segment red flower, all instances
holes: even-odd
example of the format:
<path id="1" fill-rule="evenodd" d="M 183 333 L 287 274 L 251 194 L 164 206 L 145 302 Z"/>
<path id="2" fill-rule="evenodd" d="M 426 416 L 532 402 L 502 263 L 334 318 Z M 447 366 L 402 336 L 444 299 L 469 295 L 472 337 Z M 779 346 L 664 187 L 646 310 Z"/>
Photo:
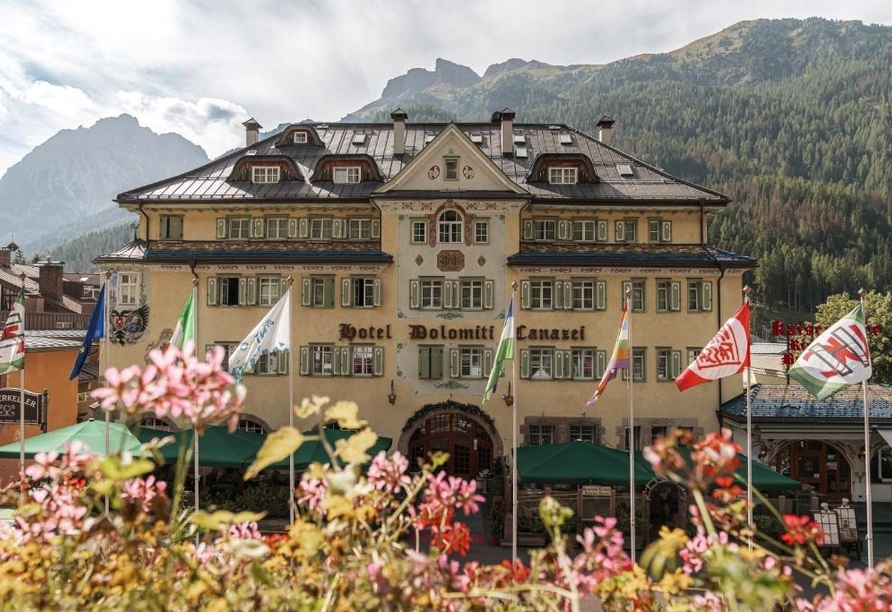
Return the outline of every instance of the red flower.
<path id="1" fill-rule="evenodd" d="M 788 545 L 804 545 L 809 542 L 813 542 L 821 544 L 825 535 L 814 521 L 809 516 L 800 516 L 787 514 L 782 517 L 788 532 L 781 535 L 781 539 Z"/>

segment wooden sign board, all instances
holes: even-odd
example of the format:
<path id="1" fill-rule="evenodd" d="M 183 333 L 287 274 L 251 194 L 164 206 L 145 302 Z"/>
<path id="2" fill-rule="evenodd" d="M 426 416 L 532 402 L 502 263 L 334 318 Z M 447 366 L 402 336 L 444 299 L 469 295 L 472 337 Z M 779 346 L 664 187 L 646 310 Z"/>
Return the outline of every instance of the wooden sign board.
<path id="1" fill-rule="evenodd" d="M 610 486 L 583 485 L 581 488 L 581 494 L 584 496 L 609 497 L 613 494 L 613 490 Z"/>
<path id="2" fill-rule="evenodd" d="M 841 507 L 834 509 L 838 516 L 839 532 L 839 541 L 843 543 L 850 542 L 858 542 L 859 540 L 856 516 L 855 515 L 855 509 L 851 507 Z"/>
<path id="3" fill-rule="evenodd" d="M 1 388 L 0 393 L 0 423 L 11 424 L 17 424 L 21 422 L 22 390 L 13 388 Z M 45 414 L 43 408 L 43 395 L 24 390 L 24 420 L 26 424 L 43 424 L 45 420 Z"/>

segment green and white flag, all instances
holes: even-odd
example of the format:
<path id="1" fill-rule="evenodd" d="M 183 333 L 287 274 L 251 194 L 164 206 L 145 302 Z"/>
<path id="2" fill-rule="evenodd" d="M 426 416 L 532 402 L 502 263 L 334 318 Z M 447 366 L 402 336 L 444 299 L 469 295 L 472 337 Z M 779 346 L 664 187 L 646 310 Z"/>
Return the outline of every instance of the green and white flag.
<path id="1" fill-rule="evenodd" d="M 239 381 L 245 374 L 252 373 L 261 355 L 265 354 L 282 352 L 290 350 L 291 322 L 291 288 L 289 287 L 285 294 L 269 312 L 230 354 L 228 362 L 230 373 Z"/>
<path id="2" fill-rule="evenodd" d="M 5 325 L 0 332 L 0 374 L 5 374 L 24 369 L 25 347 L 24 322 L 25 315 L 24 306 L 24 288 L 22 287 L 15 302 L 11 308 Z"/>
<path id="3" fill-rule="evenodd" d="M 872 367 L 862 307 L 860 303 L 854 309 L 816 338 L 801 354 L 789 371 L 789 376 L 799 382 L 819 400 L 823 400 L 846 387 L 869 379 L 872 374 Z"/>
<path id="4" fill-rule="evenodd" d="M 493 366 L 486 387 L 481 404 L 484 408 L 497 388 L 498 381 L 503 369 L 503 362 L 507 359 L 513 359 L 515 339 L 514 306 L 513 296 L 508 307 L 501 336 L 494 360 Z"/>
<path id="5" fill-rule="evenodd" d="M 193 300 L 194 292 L 192 290 L 182 310 L 170 340 L 170 344 L 174 345 L 181 350 L 186 341 L 195 341 L 195 316 Z"/>

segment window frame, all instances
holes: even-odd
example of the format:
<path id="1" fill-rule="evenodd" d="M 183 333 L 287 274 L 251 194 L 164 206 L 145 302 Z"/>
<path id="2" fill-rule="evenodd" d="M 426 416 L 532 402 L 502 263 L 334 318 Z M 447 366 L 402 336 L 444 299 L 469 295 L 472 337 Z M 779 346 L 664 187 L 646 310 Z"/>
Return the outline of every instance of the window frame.
<path id="1" fill-rule="evenodd" d="M 578 183 L 578 168 L 574 167 L 560 166 L 552 166 L 548 168 L 549 185 L 574 185 Z"/>
<path id="2" fill-rule="evenodd" d="M 532 240 L 535 242 L 555 242 L 557 235 L 557 220 L 553 218 L 534 218 L 532 221 Z"/>
<path id="3" fill-rule="evenodd" d="M 347 219 L 347 236 L 349 240 L 364 241 L 372 240 L 372 219 L 367 217 L 356 217 Z"/>
<path id="4" fill-rule="evenodd" d="M 688 279 L 687 284 L 688 289 L 687 306 L 688 313 L 708 312 L 712 312 L 712 298 L 713 292 L 712 281 L 700 279 Z"/>
<path id="5" fill-rule="evenodd" d="M 410 240 L 411 244 L 426 244 L 428 239 L 428 224 L 427 220 L 421 219 L 410 219 Z"/>
<path id="6" fill-rule="evenodd" d="M 462 215 L 456 210 L 450 209 L 442 212 L 438 217 L 437 223 L 438 244 L 463 244 L 463 238 L 464 220 Z M 451 218 L 454 214 L 455 218 L 445 219 L 448 214 Z"/>
<path id="7" fill-rule="evenodd" d="M 267 165 L 255 165 L 251 167 L 251 182 L 254 184 L 274 184 L 280 182 L 281 173 L 281 169 L 279 166 Z"/>
<path id="8" fill-rule="evenodd" d="M 625 244 L 637 244 L 638 240 L 637 233 L 637 218 L 626 218 L 615 221 L 615 242 Z"/>
<path id="9" fill-rule="evenodd" d="M 556 427 L 552 424 L 547 423 L 543 424 L 527 424 L 526 438 L 527 446 L 532 446 L 548 444 L 554 444 L 556 437 Z"/>
<path id="10" fill-rule="evenodd" d="M 288 239 L 288 230 L 289 218 L 286 216 L 276 215 L 278 216 L 269 216 L 264 218 L 264 235 L 267 239 L 276 240 Z"/>
<path id="11" fill-rule="evenodd" d="M 555 376 L 554 347 L 528 347 L 530 380 L 554 380 Z M 538 375 L 541 371 L 543 375 Z"/>
<path id="12" fill-rule="evenodd" d="M 182 241 L 184 232 L 184 215 L 171 215 L 163 214 L 159 216 L 159 240 L 171 240 Z"/>
<path id="13" fill-rule="evenodd" d="M 331 240 L 333 237 L 334 218 L 325 216 L 327 217 L 310 217 L 309 222 L 309 236 L 310 240 Z"/>
<path id="14" fill-rule="evenodd" d="M 444 166 L 443 181 L 455 181 L 459 180 L 459 172 L 460 157 L 443 157 Z"/>
<path id="15" fill-rule="evenodd" d="M 333 344 L 315 344 L 311 343 L 309 346 L 309 354 L 308 375 L 316 377 L 330 377 L 334 375 L 335 348 Z"/>
<path id="16" fill-rule="evenodd" d="M 426 310 L 439 310 L 443 309 L 444 288 L 444 278 L 419 278 L 419 309 Z"/>
<path id="17" fill-rule="evenodd" d="M 251 238 L 252 219 L 248 216 L 226 217 L 226 238 L 229 240 L 246 240 Z"/>
<path id="18" fill-rule="evenodd" d="M 375 354 L 374 345 L 368 344 L 355 344 L 350 346 L 350 376 L 357 377 L 371 377 L 375 376 L 374 358 Z"/>
<path id="19" fill-rule="evenodd" d="M 271 307 L 275 305 L 284 293 L 282 280 L 281 277 L 262 275 L 257 277 L 257 306 Z"/>
<path id="20" fill-rule="evenodd" d="M 463 278 L 459 280 L 460 302 L 460 310 L 484 310 L 486 301 L 485 298 L 485 291 L 486 283 L 484 278 Z M 479 305 L 475 304 L 479 299 Z"/>
<path id="21" fill-rule="evenodd" d="M 476 219 L 473 221 L 474 241 L 475 244 L 489 244 L 490 239 L 489 224 L 489 219 Z"/>
<path id="22" fill-rule="evenodd" d="M 361 182 L 361 166 L 337 166 L 332 169 L 332 181 L 336 184 L 357 184 Z"/>
<path id="23" fill-rule="evenodd" d="M 483 346 L 458 346 L 459 359 L 458 378 L 469 379 L 482 379 L 486 376 L 484 359 L 485 353 Z"/>
<path id="24" fill-rule="evenodd" d="M 140 280 L 138 272 L 118 272 L 118 291 L 116 304 L 126 306 L 136 306 L 139 302 L 139 284 Z"/>

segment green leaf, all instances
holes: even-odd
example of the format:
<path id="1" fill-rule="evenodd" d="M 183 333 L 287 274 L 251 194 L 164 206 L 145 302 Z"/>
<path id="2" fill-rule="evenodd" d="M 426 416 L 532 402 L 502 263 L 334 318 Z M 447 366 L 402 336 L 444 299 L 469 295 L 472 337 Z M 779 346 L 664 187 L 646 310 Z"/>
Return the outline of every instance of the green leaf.
<path id="1" fill-rule="evenodd" d="M 104 476 L 118 482 L 123 482 L 152 472 L 156 466 L 154 462 L 148 459 L 136 458 L 127 463 L 123 463 L 120 457 L 113 456 L 109 456 L 100 460 L 99 467 Z"/>
<path id="2" fill-rule="evenodd" d="M 305 439 L 302 433 L 293 427 L 284 427 L 268 435 L 262 447 L 258 452 L 254 461 L 246 471 L 244 478 L 246 480 L 253 478 L 262 470 L 272 464 L 288 457 L 298 449 Z"/>
<path id="3" fill-rule="evenodd" d="M 203 529 L 215 531 L 225 531 L 232 525 L 250 522 L 256 522 L 262 519 L 266 513 L 243 512 L 235 513 L 223 510 L 212 512 L 200 511 L 194 513 L 190 519 L 190 522 Z"/>

